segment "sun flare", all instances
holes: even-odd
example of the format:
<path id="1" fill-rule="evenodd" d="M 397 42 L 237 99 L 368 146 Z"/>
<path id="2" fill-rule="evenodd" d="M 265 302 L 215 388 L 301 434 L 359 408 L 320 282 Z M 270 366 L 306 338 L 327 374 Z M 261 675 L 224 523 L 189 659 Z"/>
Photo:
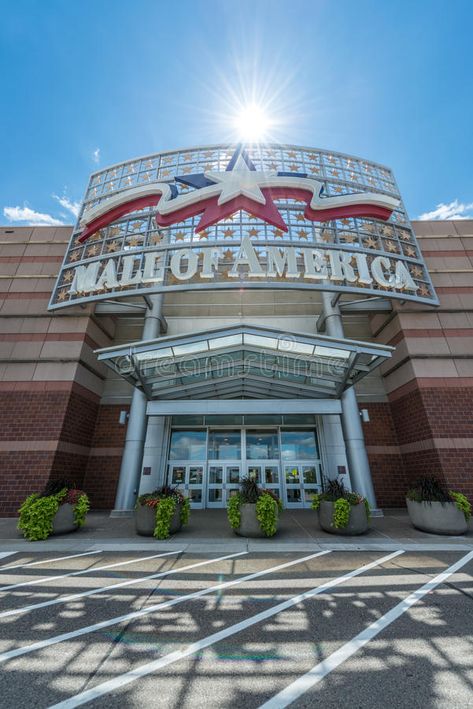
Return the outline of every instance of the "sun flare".
<path id="1" fill-rule="evenodd" d="M 262 106 L 253 103 L 241 108 L 234 118 L 234 128 L 240 140 L 250 142 L 260 142 L 266 140 L 272 125 L 272 122 Z"/>

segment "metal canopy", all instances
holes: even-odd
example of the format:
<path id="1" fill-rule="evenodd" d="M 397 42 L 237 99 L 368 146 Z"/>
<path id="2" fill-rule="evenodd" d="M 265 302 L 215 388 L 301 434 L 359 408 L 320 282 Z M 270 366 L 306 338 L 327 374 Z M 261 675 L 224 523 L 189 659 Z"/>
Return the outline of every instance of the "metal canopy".
<path id="1" fill-rule="evenodd" d="M 260 326 L 236 325 L 183 336 L 170 336 L 97 350 L 98 358 L 136 387 L 143 389 L 149 400 L 214 399 L 294 399 L 339 398 L 344 390 L 364 377 L 391 355 L 394 348 L 360 341 L 276 330 Z"/>

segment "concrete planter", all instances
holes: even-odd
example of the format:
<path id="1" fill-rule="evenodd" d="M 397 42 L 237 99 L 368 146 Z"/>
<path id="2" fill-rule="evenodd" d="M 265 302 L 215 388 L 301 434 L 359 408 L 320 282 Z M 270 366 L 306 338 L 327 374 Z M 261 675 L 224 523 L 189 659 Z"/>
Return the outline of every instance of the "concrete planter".
<path id="1" fill-rule="evenodd" d="M 78 529 L 78 525 L 74 522 L 74 509 L 72 505 L 68 503 L 60 505 L 53 519 L 53 529 L 51 534 L 54 535 L 69 533 Z"/>
<path id="2" fill-rule="evenodd" d="M 334 503 L 329 501 L 322 500 L 319 509 L 319 522 L 322 529 L 327 532 L 334 534 L 348 536 L 363 534 L 367 532 L 369 528 L 369 523 L 364 502 L 362 502 L 356 505 L 350 506 L 350 514 L 347 527 L 341 528 L 334 527 L 332 522 L 334 509 Z"/>
<path id="3" fill-rule="evenodd" d="M 156 508 L 145 505 L 138 505 L 135 511 L 135 526 L 137 534 L 144 536 L 153 536 L 156 524 Z M 171 520 L 169 533 L 173 534 L 177 532 L 181 529 L 181 516 L 182 504 L 177 503 L 173 516 Z"/>
<path id="4" fill-rule="evenodd" d="M 256 515 L 256 503 L 243 503 L 240 507 L 240 524 L 238 528 L 234 530 L 236 534 L 243 537 L 260 538 L 267 538 L 263 531 L 262 531 Z M 278 518 L 275 525 L 278 526 Z"/>
<path id="5" fill-rule="evenodd" d="M 418 502 L 407 499 L 407 506 L 410 519 L 414 527 L 422 531 L 434 534 L 447 535 L 460 535 L 466 533 L 468 526 L 464 513 L 456 507 L 455 502 L 448 502 L 444 503 L 436 502 Z"/>

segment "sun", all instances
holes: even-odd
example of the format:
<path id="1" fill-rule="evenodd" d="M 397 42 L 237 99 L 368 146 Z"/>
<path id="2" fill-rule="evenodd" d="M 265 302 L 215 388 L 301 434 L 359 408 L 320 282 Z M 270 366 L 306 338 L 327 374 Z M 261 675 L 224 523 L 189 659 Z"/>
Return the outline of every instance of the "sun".
<path id="1" fill-rule="evenodd" d="M 233 121 L 234 127 L 239 139 L 246 142 L 261 142 L 267 139 L 273 123 L 261 105 L 253 103 L 242 107 L 235 116 Z"/>

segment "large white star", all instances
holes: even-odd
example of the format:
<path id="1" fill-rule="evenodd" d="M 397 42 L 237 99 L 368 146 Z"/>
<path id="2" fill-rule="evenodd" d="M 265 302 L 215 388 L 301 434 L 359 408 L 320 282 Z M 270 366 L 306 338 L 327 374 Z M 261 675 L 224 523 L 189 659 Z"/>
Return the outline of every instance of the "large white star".
<path id="1" fill-rule="evenodd" d="M 216 183 L 221 185 L 221 192 L 217 202 L 219 206 L 241 195 L 242 195 L 263 205 L 267 203 L 261 187 L 271 187 L 271 179 L 277 175 L 276 171 L 259 172 L 254 170 L 250 170 L 246 162 L 240 154 L 232 170 L 228 171 L 220 172 L 209 171 L 204 173 L 206 177 Z"/>

